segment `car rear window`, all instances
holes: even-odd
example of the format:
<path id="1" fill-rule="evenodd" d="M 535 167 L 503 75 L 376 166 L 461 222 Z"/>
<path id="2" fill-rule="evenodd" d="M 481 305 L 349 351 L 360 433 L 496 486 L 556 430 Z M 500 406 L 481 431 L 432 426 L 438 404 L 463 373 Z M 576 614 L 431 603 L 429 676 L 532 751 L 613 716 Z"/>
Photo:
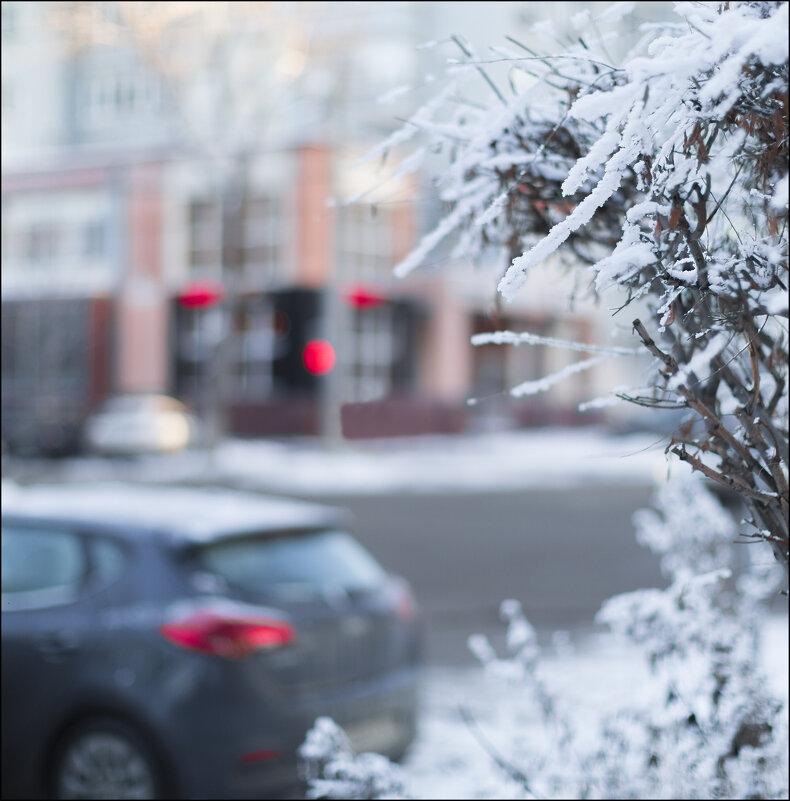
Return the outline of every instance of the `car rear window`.
<path id="1" fill-rule="evenodd" d="M 373 589 L 379 586 L 385 574 L 382 568 L 368 552 L 348 534 L 341 531 L 329 530 L 289 536 L 248 538 L 213 544 L 201 548 L 198 557 L 202 567 L 220 576 L 232 586 L 257 595 L 271 595 L 281 597 L 313 597 L 328 591 L 341 589 L 348 592 L 359 592 Z"/>

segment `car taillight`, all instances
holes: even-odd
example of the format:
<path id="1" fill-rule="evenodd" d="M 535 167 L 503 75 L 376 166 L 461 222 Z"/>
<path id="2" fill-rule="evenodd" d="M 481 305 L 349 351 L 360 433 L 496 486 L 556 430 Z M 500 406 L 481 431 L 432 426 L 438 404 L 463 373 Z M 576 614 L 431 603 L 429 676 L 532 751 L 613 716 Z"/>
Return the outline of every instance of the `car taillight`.
<path id="1" fill-rule="evenodd" d="M 415 616 L 415 609 L 412 601 L 408 594 L 406 592 L 402 593 L 397 602 L 396 613 L 399 618 L 405 620 L 409 620 Z"/>
<path id="2" fill-rule="evenodd" d="M 416 610 L 414 600 L 409 586 L 404 580 L 394 577 L 390 584 L 394 599 L 395 612 L 398 618 L 405 620 L 409 620 L 416 615 Z"/>
<path id="3" fill-rule="evenodd" d="M 185 649 L 232 659 L 243 659 L 260 650 L 280 647 L 295 641 L 296 633 L 290 624 L 282 620 L 251 618 L 234 618 L 222 616 L 212 612 L 197 612 L 189 617 L 159 626 L 159 631 L 167 640 Z"/>

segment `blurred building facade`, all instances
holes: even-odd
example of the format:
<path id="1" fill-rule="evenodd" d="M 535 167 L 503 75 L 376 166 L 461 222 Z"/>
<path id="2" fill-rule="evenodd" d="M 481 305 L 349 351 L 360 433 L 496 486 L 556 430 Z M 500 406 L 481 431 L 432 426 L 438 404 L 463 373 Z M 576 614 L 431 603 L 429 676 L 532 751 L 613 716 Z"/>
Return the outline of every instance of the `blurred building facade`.
<path id="1" fill-rule="evenodd" d="M 575 411 L 578 401 L 595 395 L 595 373 L 578 374 L 541 400 L 513 401 L 505 393 L 510 386 L 564 367 L 561 351 L 469 346 L 470 334 L 501 328 L 532 331 L 575 340 L 592 340 L 601 321 L 587 309 L 570 313 L 552 278 L 505 314 L 495 312 L 492 276 L 462 269 L 432 270 L 401 283 L 390 270 L 437 216 L 436 204 L 422 196 L 419 181 L 402 179 L 350 206 L 327 202 L 375 187 L 378 177 L 366 167 L 354 167 L 360 154 L 391 132 L 399 108 L 373 101 L 393 86 L 414 81 L 425 65 L 416 45 L 448 26 L 449 3 L 386 3 L 276 4 L 292 23 L 263 63 L 227 78 L 243 85 L 244 74 L 280 74 L 280 83 L 254 88 L 270 101 L 249 113 L 225 106 L 219 93 L 185 125 L 182 118 L 200 100 L 202 87 L 172 103 L 180 84 L 137 46 L 111 39 L 74 47 L 53 14 L 73 4 L 6 2 L 2 3 L 2 364 L 4 439 L 37 437 L 53 448 L 77 430 L 80 421 L 110 393 L 151 391 L 172 393 L 206 416 L 222 401 L 226 430 L 239 435 L 315 434 L 326 428 L 326 410 L 340 415 L 346 437 L 455 431 L 501 418 L 506 423 L 585 422 Z M 517 23 L 520 3 L 460 4 L 481 7 L 492 38 Z M 337 356 L 333 371 L 321 377 L 305 358 L 306 345 L 329 339 Z M 211 308 L 183 304 L 184 294 L 223 285 L 226 300 Z M 110 31 L 121 22 L 114 3 L 90 3 L 93 15 Z M 317 5 L 320 21 L 296 7 Z M 468 397 L 483 398 L 475 411 L 465 404 Z M 317 26 L 323 38 L 304 45 Z M 454 19 L 451 27 L 463 30 L 465 19 Z"/>

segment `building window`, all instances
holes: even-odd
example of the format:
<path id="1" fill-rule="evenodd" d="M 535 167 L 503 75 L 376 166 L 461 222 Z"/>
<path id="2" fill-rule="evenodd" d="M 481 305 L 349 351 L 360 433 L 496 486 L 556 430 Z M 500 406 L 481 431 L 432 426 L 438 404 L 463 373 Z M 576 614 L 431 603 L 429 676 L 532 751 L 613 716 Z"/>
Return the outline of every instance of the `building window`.
<path id="1" fill-rule="evenodd" d="M 16 404 L 29 407 L 31 403 L 46 403 L 48 399 L 60 397 L 82 397 L 87 393 L 88 370 L 88 332 L 86 322 L 89 318 L 87 301 L 37 300 L 33 301 L 4 301 L 2 316 L 2 367 L 4 406 Z"/>
<path id="2" fill-rule="evenodd" d="M 189 264 L 192 269 L 207 269 L 219 271 L 220 266 L 221 230 L 220 211 L 218 203 L 214 201 L 198 200 L 191 203 L 189 207 Z"/>
<path id="3" fill-rule="evenodd" d="M 338 219 L 339 263 L 342 277 L 347 280 L 389 279 L 393 263 L 392 219 L 390 209 L 362 204 L 354 204 L 340 210 Z"/>
<path id="4" fill-rule="evenodd" d="M 241 215 L 241 253 L 244 275 L 248 280 L 250 290 L 260 290 L 261 284 L 277 275 L 282 253 L 284 217 L 282 205 L 278 200 L 272 197 L 258 195 L 245 200 Z M 193 270 L 220 270 L 222 261 L 222 208 L 216 200 L 197 200 L 190 203 L 189 220 L 189 263 Z"/>
<path id="5" fill-rule="evenodd" d="M 366 402 L 380 399 L 389 395 L 392 388 L 392 371 L 395 353 L 395 348 L 392 311 L 387 305 L 375 308 L 363 310 L 353 310 L 351 318 L 351 346 L 349 350 L 350 362 L 349 400 L 353 402 Z"/>
<path id="6" fill-rule="evenodd" d="M 100 260 L 105 257 L 107 244 L 106 237 L 106 225 L 101 221 L 91 221 L 82 228 L 81 235 L 81 254 L 83 258 L 91 261 Z"/>
<path id="7" fill-rule="evenodd" d="M 30 226 L 27 232 L 25 254 L 26 260 L 33 264 L 39 264 L 43 262 L 50 262 L 55 259 L 58 251 L 59 233 L 55 225 L 51 223 L 37 223 Z"/>
<path id="8" fill-rule="evenodd" d="M 270 299 L 259 295 L 239 299 L 233 323 L 233 334 L 230 345 L 231 395 L 234 400 L 261 400 L 273 395 L 273 361 L 282 343 L 274 325 L 274 310 Z M 204 404 L 213 358 L 221 336 L 222 312 L 217 308 L 205 310 L 188 310 L 175 306 L 175 392 L 178 396 L 188 398 L 201 408 Z"/>
<path id="9" fill-rule="evenodd" d="M 281 201 L 273 196 L 256 195 L 247 199 L 244 204 L 242 233 L 244 270 L 247 277 L 258 280 L 271 278 L 277 274 L 282 252 L 284 217 Z"/>
<path id="10" fill-rule="evenodd" d="M 202 408 L 212 365 L 212 357 L 222 335 L 222 311 L 217 308 L 202 310 L 187 310 L 175 304 L 175 395 L 189 399 Z"/>
<path id="11" fill-rule="evenodd" d="M 346 400 L 352 402 L 370 402 L 394 395 L 410 394 L 414 391 L 418 379 L 419 343 L 425 311 L 414 299 L 389 299 L 383 305 L 371 308 L 356 308 L 350 314 L 350 341 L 347 351 L 349 380 Z"/>
<path id="12" fill-rule="evenodd" d="M 275 354 L 276 338 L 273 322 L 273 310 L 270 303 L 264 298 L 259 297 L 247 300 L 237 312 L 234 322 L 233 350 L 234 354 L 233 374 L 234 394 L 239 399 L 249 400 L 266 398 L 272 394 L 273 386 L 273 372 L 272 365 Z"/>
<path id="13" fill-rule="evenodd" d="M 159 78 L 132 68 L 124 71 L 108 71 L 97 66 L 91 69 L 86 85 L 84 97 L 86 117 L 92 125 L 110 125 L 156 111 L 161 107 L 161 84 Z"/>

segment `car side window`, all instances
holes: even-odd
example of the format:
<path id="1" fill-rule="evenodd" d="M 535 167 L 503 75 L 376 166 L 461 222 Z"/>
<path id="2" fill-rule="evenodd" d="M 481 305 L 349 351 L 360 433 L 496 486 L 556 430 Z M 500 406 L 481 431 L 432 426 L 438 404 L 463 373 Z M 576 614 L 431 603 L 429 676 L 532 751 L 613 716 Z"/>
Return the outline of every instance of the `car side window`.
<path id="1" fill-rule="evenodd" d="M 88 546 L 91 562 L 92 574 L 97 583 L 101 585 L 109 584 L 119 577 L 122 572 L 126 562 L 126 553 L 122 546 L 112 540 L 101 537 L 89 537 Z"/>
<path id="2" fill-rule="evenodd" d="M 42 529 L 4 524 L 2 525 L 1 550 L 1 586 L 3 598 L 3 608 L 14 608 L 18 606 L 12 599 L 25 599 L 33 603 L 22 603 L 21 607 L 40 606 L 64 602 L 74 596 L 85 577 L 87 566 L 84 549 L 80 538 L 72 532 L 51 528 Z"/>

